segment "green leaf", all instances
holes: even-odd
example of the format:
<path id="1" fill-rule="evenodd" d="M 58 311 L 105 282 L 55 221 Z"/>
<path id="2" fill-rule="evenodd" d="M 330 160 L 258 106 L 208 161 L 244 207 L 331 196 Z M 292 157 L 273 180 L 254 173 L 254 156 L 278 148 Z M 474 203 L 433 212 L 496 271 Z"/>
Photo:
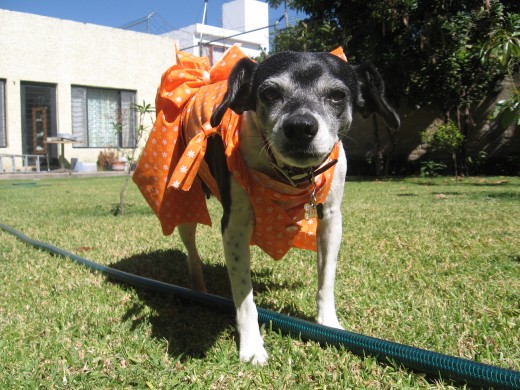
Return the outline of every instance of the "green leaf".
<path id="1" fill-rule="evenodd" d="M 501 112 L 500 117 L 500 124 L 502 128 L 507 128 L 517 121 L 518 121 L 517 115 L 515 115 L 516 113 L 509 108 L 507 108 Z"/>

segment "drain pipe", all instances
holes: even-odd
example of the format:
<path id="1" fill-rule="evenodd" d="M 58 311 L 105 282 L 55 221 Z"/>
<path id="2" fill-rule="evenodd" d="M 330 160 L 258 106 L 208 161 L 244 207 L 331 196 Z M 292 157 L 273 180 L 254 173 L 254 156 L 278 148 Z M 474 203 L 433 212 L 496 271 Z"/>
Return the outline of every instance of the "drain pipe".
<path id="1" fill-rule="evenodd" d="M 346 348 L 355 354 L 362 356 L 371 355 L 383 362 L 395 362 L 416 371 L 422 372 L 437 377 L 484 388 L 507 389 L 520 389 L 520 372 L 434 352 L 347 331 L 331 328 L 264 309 L 258 308 L 259 322 L 266 325 L 276 331 L 281 331 L 303 339 L 311 340 L 321 343 Z M 143 288 L 168 294 L 172 294 L 179 298 L 213 308 L 217 307 L 226 312 L 234 314 L 235 309 L 232 301 L 222 297 L 199 292 L 132 274 L 102 265 L 76 255 L 47 243 L 35 240 L 9 226 L 0 223 L 0 229 L 15 236 L 24 242 L 32 246 L 69 259 L 88 268 L 102 273 L 115 280 Z"/>

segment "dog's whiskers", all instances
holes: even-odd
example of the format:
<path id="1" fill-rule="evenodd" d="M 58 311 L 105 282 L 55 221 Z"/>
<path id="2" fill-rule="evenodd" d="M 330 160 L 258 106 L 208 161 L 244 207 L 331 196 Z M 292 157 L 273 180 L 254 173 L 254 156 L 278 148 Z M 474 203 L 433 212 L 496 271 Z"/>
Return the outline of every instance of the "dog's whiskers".
<path id="1" fill-rule="evenodd" d="M 261 154 L 265 152 L 268 156 L 270 155 L 269 150 L 271 149 L 272 151 L 273 141 L 266 139 L 260 151 L 260 155 Z"/>

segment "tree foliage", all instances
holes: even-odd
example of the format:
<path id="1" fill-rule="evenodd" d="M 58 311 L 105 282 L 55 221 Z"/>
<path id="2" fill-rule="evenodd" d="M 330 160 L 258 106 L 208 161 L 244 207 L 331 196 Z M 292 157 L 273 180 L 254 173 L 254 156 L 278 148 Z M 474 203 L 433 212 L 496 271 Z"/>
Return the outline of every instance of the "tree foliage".
<path id="1" fill-rule="evenodd" d="M 484 65 L 480 59 L 480 51 L 492 32 L 501 29 L 511 30 L 519 27 L 510 24 L 510 19 L 519 12 L 516 1 L 468 0 L 464 1 L 454 0 L 429 1 L 425 0 L 289 0 L 288 6 L 308 13 L 309 18 L 275 36 L 275 47 L 277 51 L 290 50 L 330 50 L 339 45 L 346 47 L 349 59 L 355 62 L 370 61 L 378 67 L 389 84 L 388 90 L 397 98 L 404 96 L 415 105 L 437 104 L 445 112 L 463 107 L 481 99 L 504 73 L 496 61 L 487 61 Z M 271 5 L 279 5 L 280 0 L 270 0 Z"/>
<path id="2" fill-rule="evenodd" d="M 279 31 L 274 39 L 274 43 L 275 51 L 284 51 L 288 50 L 301 51 L 329 51 L 330 49 L 338 46 L 338 42 L 341 42 L 343 38 L 343 31 L 334 19 L 329 21 L 308 19 L 299 22 L 297 26 Z"/>
<path id="3" fill-rule="evenodd" d="M 309 49 L 329 51 L 339 45 L 345 47 L 348 59 L 356 63 L 370 61 L 380 70 L 387 85 L 387 92 L 394 103 L 414 108 L 425 106 L 437 107 L 447 120 L 453 120 L 466 138 L 472 130 L 473 112 L 477 104 L 492 93 L 501 79 L 507 74 L 501 63 L 506 60 L 497 54 L 503 47 L 494 46 L 486 61 L 482 61 L 482 50 L 497 31 L 503 31 L 510 36 L 520 30 L 520 3 L 516 0 L 435 0 L 287 0 L 288 6 L 306 13 L 308 18 L 274 37 L 276 51 Z M 519 39 L 516 34 L 508 50 L 514 52 Z M 514 68 L 519 63 L 517 59 L 507 63 Z M 270 0 L 271 4 L 276 6 L 281 0 Z"/>
<path id="4" fill-rule="evenodd" d="M 520 14 L 514 14 L 509 17 L 509 24 L 508 28 L 500 28 L 491 32 L 488 40 L 481 49 L 481 57 L 484 63 L 491 61 L 497 61 L 502 70 L 507 73 L 513 91 L 513 95 L 509 99 L 499 100 L 491 116 L 502 128 L 506 128 L 514 124 L 520 127 L 520 92 L 516 86 L 513 73 L 520 60 Z"/>

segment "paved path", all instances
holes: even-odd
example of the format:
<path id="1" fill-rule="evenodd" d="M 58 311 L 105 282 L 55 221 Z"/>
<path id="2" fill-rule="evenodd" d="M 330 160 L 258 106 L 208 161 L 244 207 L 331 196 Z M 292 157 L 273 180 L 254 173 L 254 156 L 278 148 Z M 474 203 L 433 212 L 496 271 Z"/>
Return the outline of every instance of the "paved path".
<path id="1" fill-rule="evenodd" d="M 15 173 L 0 173 L 0 180 L 4 179 L 15 180 L 32 180 L 36 179 L 59 178 L 69 178 L 101 177 L 122 176 L 126 175 L 126 171 L 111 171 L 89 172 L 71 172 L 67 170 L 65 171 L 57 170 L 59 171 L 43 172 L 31 172 L 25 173 L 21 172 Z"/>

